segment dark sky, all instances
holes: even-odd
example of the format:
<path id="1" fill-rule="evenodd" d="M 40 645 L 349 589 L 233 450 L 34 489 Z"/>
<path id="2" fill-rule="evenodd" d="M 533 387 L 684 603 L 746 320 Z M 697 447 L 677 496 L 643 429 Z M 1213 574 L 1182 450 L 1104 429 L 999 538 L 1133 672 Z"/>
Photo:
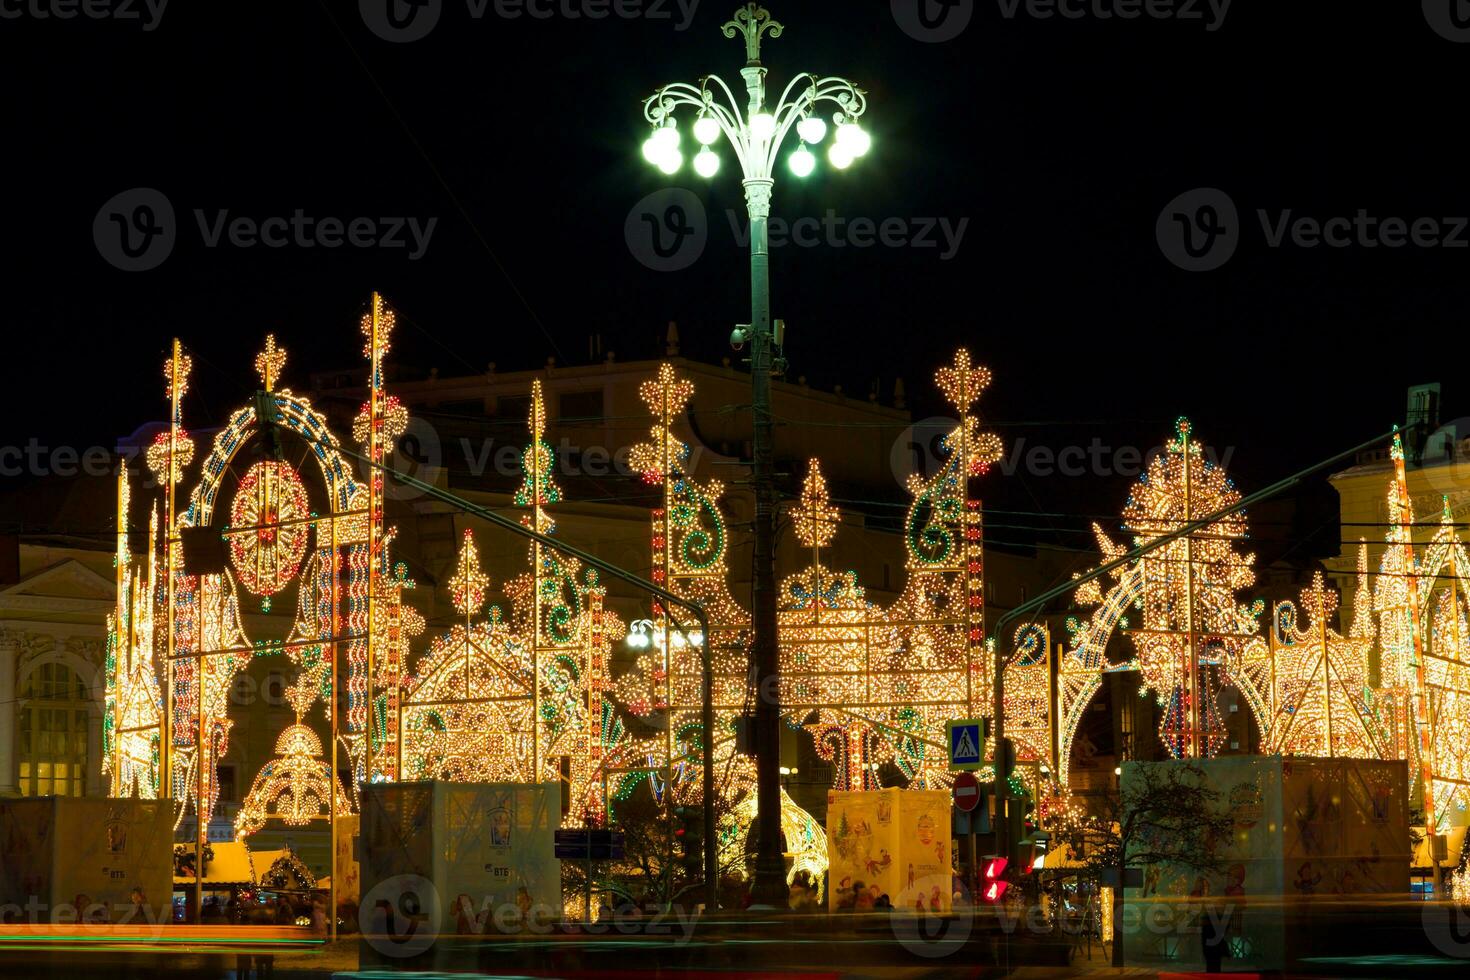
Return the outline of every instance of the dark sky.
<path id="1" fill-rule="evenodd" d="M 1407 383 L 1443 380 L 1448 418 L 1465 404 L 1455 378 L 1470 230 L 1459 232 L 1461 248 L 1269 247 L 1256 213 L 1438 220 L 1445 236 L 1470 209 L 1464 182 L 1462 100 L 1470 47 L 1444 39 L 1417 3 L 1236 0 L 1220 24 L 1201 0 L 1197 18 L 1099 19 L 1121 0 L 1087 0 L 1083 19 L 1004 14 L 1012 0 L 975 0 L 971 23 L 951 41 L 925 44 L 901 30 L 888 3 L 773 0 L 786 35 L 765 45 L 773 83 L 800 69 L 850 76 L 869 90 L 873 153 L 841 175 L 825 167 L 802 185 L 779 172 L 775 214 L 968 224 L 952 259 L 933 248 L 783 248 L 773 256 L 774 311 L 789 320 L 792 373 L 858 393 L 903 376 L 921 414 L 937 410 L 928 376 L 962 342 L 997 376 L 981 407 L 1009 441 L 1152 446 L 1186 412 L 1206 440 L 1234 448 L 1231 469 L 1245 490 L 1384 430 L 1401 416 Z M 735 3 L 701 0 L 687 31 L 672 0 L 661 18 L 507 19 L 446 0 L 434 31 L 415 43 L 388 43 L 367 29 L 357 3 L 170 3 L 152 31 L 135 21 L 35 18 L 52 0 L 4 0 L 0 36 L 9 189 L 0 230 L 8 324 L 0 444 L 105 445 L 165 411 L 159 367 L 171 335 L 181 335 L 197 359 L 190 418 L 214 423 L 255 385 L 249 362 L 269 329 L 293 352 L 287 379 L 359 358 L 356 318 L 370 289 L 381 289 L 403 316 L 394 358 L 447 373 L 585 360 L 593 331 L 624 359 L 657 355 L 665 320 L 681 321 L 686 354 L 719 359 L 731 324 L 748 317 L 744 258 L 725 215 L 741 203 L 730 152 L 715 183 L 656 174 L 640 159 L 641 99 L 659 84 L 714 71 L 737 83 L 742 50 L 717 32 Z M 404 249 L 205 246 L 194 209 L 259 220 L 302 210 L 311 217 L 438 219 L 423 257 L 411 261 Z M 641 266 L 625 242 L 624 222 L 636 201 L 669 184 L 696 189 L 708 212 L 709 246 L 689 269 L 659 273 Z M 93 219 L 112 196 L 139 186 L 161 190 L 176 212 L 177 244 L 152 271 L 122 272 L 105 262 L 93 240 Z M 1160 251 L 1155 222 L 1173 197 L 1200 186 L 1223 189 L 1238 209 L 1236 254 L 1216 271 L 1183 272 Z M 1122 497 L 1107 481 L 1058 495 L 1034 475 L 999 494 L 1015 506 L 1117 511 Z"/>

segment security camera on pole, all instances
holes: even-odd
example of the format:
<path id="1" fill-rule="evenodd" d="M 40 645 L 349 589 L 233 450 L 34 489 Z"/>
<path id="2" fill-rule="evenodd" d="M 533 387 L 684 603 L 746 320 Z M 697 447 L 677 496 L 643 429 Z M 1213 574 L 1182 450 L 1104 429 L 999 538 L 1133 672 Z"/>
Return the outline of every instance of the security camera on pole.
<path id="1" fill-rule="evenodd" d="M 775 165 L 782 145 L 794 128 L 800 144 L 787 160 L 792 174 L 801 179 L 814 172 L 818 161 L 810 148 L 825 140 L 829 128 L 818 107 L 829 102 L 836 135 L 826 154 L 831 166 L 842 171 L 867 152 L 872 140 L 857 122 L 866 110 L 866 94 L 847 79 L 799 73 L 789 82 L 773 109 L 766 106 L 766 69 L 759 58 L 762 36 L 780 37 L 784 29 L 765 8 L 753 2 L 741 7 L 722 29 L 726 38 L 744 37 L 747 63 L 741 71 L 747 95 L 744 112 L 731 88 L 718 76 L 705 76 L 698 84 L 674 83 L 660 88 L 645 102 L 644 113 L 653 130 L 642 148 L 645 158 L 667 175 L 677 174 L 685 162 L 675 112 L 681 105 L 695 109 L 692 133 L 700 148 L 693 161 L 696 174 L 710 179 L 720 171 L 720 158 L 714 147 L 724 135 L 741 167 L 750 223 L 751 323 L 738 328 L 730 339 L 737 350 L 748 342 L 751 349 L 755 515 L 754 529 L 753 638 L 757 706 L 755 723 L 758 777 L 758 847 L 753 899 L 757 905 L 786 908 L 784 861 L 780 844 L 778 659 L 774 555 L 774 495 L 770 381 L 777 357 L 770 310 L 768 223 Z"/>

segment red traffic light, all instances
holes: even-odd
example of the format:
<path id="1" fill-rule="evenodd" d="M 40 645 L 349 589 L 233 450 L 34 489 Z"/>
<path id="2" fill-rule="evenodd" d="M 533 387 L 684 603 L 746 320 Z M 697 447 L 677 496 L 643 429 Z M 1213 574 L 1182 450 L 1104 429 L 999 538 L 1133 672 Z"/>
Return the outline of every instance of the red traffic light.
<path id="1" fill-rule="evenodd" d="M 1008 864 L 1008 859 L 1002 857 L 998 857 L 990 860 L 987 864 L 985 870 L 985 878 L 990 881 L 996 881 L 1002 876 Z"/>
<path id="2" fill-rule="evenodd" d="M 1008 883 L 1000 880 L 991 880 L 982 893 L 985 901 L 990 902 L 998 902 L 1001 898 L 1008 887 Z"/>

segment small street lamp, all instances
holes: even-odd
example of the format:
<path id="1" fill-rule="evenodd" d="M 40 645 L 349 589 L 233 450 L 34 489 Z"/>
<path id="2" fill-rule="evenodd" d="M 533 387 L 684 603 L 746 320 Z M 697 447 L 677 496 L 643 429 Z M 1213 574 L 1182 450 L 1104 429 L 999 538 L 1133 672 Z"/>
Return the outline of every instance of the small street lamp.
<path id="1" fill-rule="evenodd" d="M 643 145 L 643 157 L 667 176 L 679 173 L 685 162 L 684 142 L 674 113 L 683 106 L 693 110 L 694 170 L 705 179 L 716 177 L 723 167 L 716 146 L 723 134 L 741 170 L 750 225 L 751 323 L 737 327 L 731 341 L 751 344 L 753 439 L 753 481 L 755 496 L 752 654 L 755 664 L 757 699 L 755 737 L 757 752 L 758 846 L 753 898 L 757 904 L 786 907 L 784 864 L 780 845 L 778 657 L 774 556 L 773 434 L 770 394 L 774 342 L 770 306 L 768 223 L 775 168 L 783 145 L 794 130 L 799 144 L 787 159 L 789 171 L 798 178 L 810 177 L 819 164 L 813 149 L 834 133 L 825 155 L 832 167 L 842 171 L 868 152 L 872 139 L 859 123 L 867 104 L 865 93 L 848 79 L 803 73 L 794 76 L 773 106 L 767 104 L 766 72 L 760 58 L 761 37 L 779 38 L 785 29 L 762 5 L 752 2 L 739 9 L 721 29 L 727 38 L 744 37 L 747 60 L 741 71 L 746 94 L 744 110 L 733 90 L 718 76 L 705 76 L 697 84 L 675 83 L 663 86 L 644 102 L 644 117 L 653 129 Z M 831 111 L 830 127 L 822 112 Z"/>

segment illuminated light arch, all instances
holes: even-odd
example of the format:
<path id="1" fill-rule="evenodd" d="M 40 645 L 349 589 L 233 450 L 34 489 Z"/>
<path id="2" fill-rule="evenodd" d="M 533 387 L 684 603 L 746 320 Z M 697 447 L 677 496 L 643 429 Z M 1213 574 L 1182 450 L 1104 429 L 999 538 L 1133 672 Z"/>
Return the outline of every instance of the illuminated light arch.
<path id="1" fill-rule="evenodd" d="M 366 509 L 366 484 L 354 476 L 349 462 L 336 448 L 339 444 L 324 418 L 305 400 L 286 389 L 268 394 L 284 425 L 305 438 L 323 478 L 329 503 L 337 514 Z M 221 482 L 236 454 L 261 433 L 254 406 L 246 406 L 236 411 L 215 438 L 210 454 L 202 463 L 200 480 L 191 493 L 189 506 L 181 516 L 182 526 L 203 527 L 211 524 Z M 364 535 L 366 521 L 343 523 L 357 526 L 357 535 Z M 355 535 L 338 532 L 340 543 L 349 543 Z M 331 448 L 321 445 L 324 440 Z"/>
<path id="2" fill-rule="evenodd" d="M 1177 757 L 1211 756 L 1223 734 L 1223 720 L 1214 705 L 1214 685 L 1230 682 L 1238 689 L 1262 733 L 1269 731 L 1271 715 L 1261 678 L 1270 668 L 1270 652 L 1256 622 L 1264 605 L 1237 606 L 1234 595 L 1254 582 L 1254 555 L 1234 550 L 1247 533 L 1244 513 L 1236 513 L 1203 530 L 1174 540 L 1115 573 L 1106 595 L 1096 580 L 1078 589 L 1078 603 L 1098 606 L 1085 624 L 1075 616 L 1067 620 L 1072 639 L 1059 675 L 1061 730 L 1057 773 L 1063 786 L 1069 781 L 1071 748 L 1084 710 L 1101 685 L 1101 673 L 1134 669 L 1142 675 L 1144 691 L 1153 691 L 1164 710 L 1159 733 L 1166 748 Z M 1135 485 L 1122 515 L 1135 544 L 1142 544 L 1237 502 L 1241 497 L 1222 469 L 1206 458 L 1187 419 L 1179 419 L 1174 436 Z M 1106 646 L 1120 627 L 1130 639 L 1134 650 L 1128 661 L 1114 664 L 1107 659 Z M 1098 525 L 1093 525 L 1105 561 L 1125 555 L 1127 548 L 1112 542 Z M 1139 612 L 1138 627 L 1129 624 L 1128 612 Z"/>
<path id="3" fill-rule="evenodd" d="M 320 697 L 331 720 L 330 652 L 339 641 L 347 650 L 348 717 L 340 732 L 360 778 L 364 776 L 369 700 L 379 701 L 377 718 L 391 718 L 403 653 L 422 620 L 401 603 L 401 590 L 413 584 L 389 565 L 391 534 L 382 528 L 381 478 L 358 479 L 323 416 L 305 399 L 277 387 L 286 354 L 269 336 L 254 363 L 273 414 L 283 429 L 299 433 L 322 478 L 327 514 L 312 513 L 297 470 L 274 460 L 253 466 L 233 495 L 235 513 L 222 535 L 232 543 L 232 567 L 197 575 L 182 569 L 180 530 L 211 527 L 228 471 L 244 446 L 271 436 L 256 415 L 260 400 L 233 412 L 196 469 L 193 441 L 183 427 L 182 398 L 189 389 L 192 361 L 177 342 L 163 370 L 170 402 L 169 426 L 145 455 L 163 490 L 163 528 L 151 530 L 145 572 L 126 544 L 127 487 L 119 486 L 119 607 L 112 617 L 108 670 L 109 724 L 104 728 L 113 795 L 166 795 L 176 800 L 176 826 L 192 805 L 202 838 L 219 796 L 214 762 L 226 752 L 231 726 L 228 697 L 235 674 L 256 656 L 284 655 L 301 670 L 287 694 L 301 718 Z M 395 414 L 384 410 L 381 364 L 393 318 L 377 295 L 363 325 L 369 338 L 371 435 L 381 462 L 383 444 L 396 437 Z M 273 593 L 298 582 L 297 613 L 286 640 L 250 640 L 241 617 L 241 586 L 259 595 L 266 610 Z M 395 734 L 390 730 L 371 740 L 391 760 Z M 375 758 L 373 778 L 393 778 L 394 766 Z M 150 722 L 145 709 L 150 702 L 161 707 Z M 377 671 L 369 678 L 373 650 L 378 654 Z M 185 496 L 186 467 L 194 476 Z"/>

